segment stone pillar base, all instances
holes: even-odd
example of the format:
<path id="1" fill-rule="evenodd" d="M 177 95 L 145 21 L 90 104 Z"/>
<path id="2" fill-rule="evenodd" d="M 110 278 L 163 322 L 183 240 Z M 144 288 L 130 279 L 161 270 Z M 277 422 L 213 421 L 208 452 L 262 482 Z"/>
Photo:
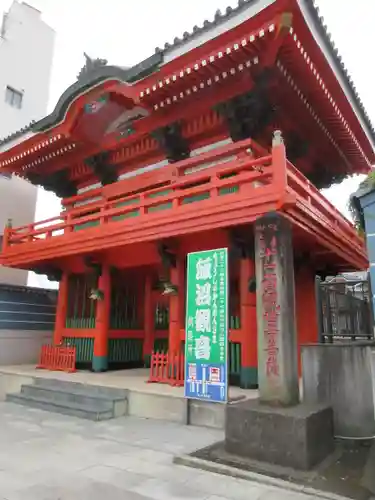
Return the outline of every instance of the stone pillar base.
<path id="1" fill-rule="evenodd" d="M 247 400 L 227 407 L 225 434 L 225 448 L 227 452 L 252 459 L 301 470 L 308 470 L 324 460 L 334 449 L 333 424 L 333 413 L 331 408 L 325 406 L 300 404 L 292 407 L 272 407 L 260 404 L 258 400 Z"/>
<path id="2" fill-rule="evenodd" d="M 94 354 L 92 361 L 92 370 L 95 372 L 104 372 L 108 370 L 108 357 L 106 356 L 95 356 Z"/>
<path id="3" fill-rule="evenodd" d="M 258 388 L 258 371 L 257 367 L 241 367 L 240 374 L 240 387 L 244 389 L 253 389 Z"/>

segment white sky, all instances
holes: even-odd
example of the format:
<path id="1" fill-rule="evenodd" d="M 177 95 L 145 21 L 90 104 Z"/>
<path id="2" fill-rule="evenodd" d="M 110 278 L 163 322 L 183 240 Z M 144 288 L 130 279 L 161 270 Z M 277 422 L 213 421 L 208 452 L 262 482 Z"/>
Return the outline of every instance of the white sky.
<path id="1" fill-rule="evenodd" d="M 156 46 L 163 46 L 166 41 L 170 42 L 185 31 L 191 31 L 195 24 L 201 25 L 205 18 L 212 19 L 216 10 L 237 5 L 237 0 L 145 0 L 140 1 L 110 0 L 28 0 L 29 4 L 43 11 L 43 18 L 57 31 L 57 40 L 51 87 L 49 111 L 51 111 L 62 92 L 73 82 L 84 62 L 83 51 L 87 52 L 91 57 L 107 58 L 110 64 L 125 66 L 131 66 L 152 54 Z M 373 122 L 375 122 L 375 105 L 374 88 L 375 74 L 373 52 L 375 45 L 375 32 L 373 23 L 375 18 L 375 0 L 316 0 L 321 12 L 350 74 Z M 346 212 L 346 204 L 349 196 L 357 187 L 359 179 L 350 179 L 329 190 L 327 196 L 341 211 Z M 59 205 L 50 194 L 42 191 L 38 201 L 36 219 L 48 218 L 54 213 L 58 213 Z M 8 8 L 12 0 L 0 0 L 0 12 Z"/>

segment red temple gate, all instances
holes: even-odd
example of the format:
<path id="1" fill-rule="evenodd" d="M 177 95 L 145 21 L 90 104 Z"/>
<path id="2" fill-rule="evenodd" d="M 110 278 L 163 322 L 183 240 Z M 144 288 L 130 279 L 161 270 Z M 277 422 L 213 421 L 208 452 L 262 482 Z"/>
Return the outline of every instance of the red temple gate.
<path id="1" fill-rule="evenodd" d="M 75 347 L 77 364 L 101 371 L 111 368 L 148 364 L 153 351 L 178 357 L 184 342 L 185 286 L 185 259 L 188 252 L 228 246 L 230 258 L 230 369 L 232 381 L 248 388 L 257 384 L 256 284 L 254 265 L 254 221 L 268 212 L 280 212 L 292 225 L 299 344 L 318 340 L 314 276 L 365 268 L 368 264 L 363 242 L 352 225 L 318 191 L 354 173 L 367 172 L 374 159 L 375 133 L 337 59 L 314 10 L 305 13 L 296 0 L 278 0 L 257 11 L 247 1 L 188 36 L 189 44 L 180 39 L 129 70 L 92 63 L 92 71 L 83 71 L 78 81 L 66 91 L 51 115 L 0 144 L 0 172 L 14 173 L 61 196 L 64 209 L 58 217 L 20 227 L 5 227 L 1 263 L 46 274 L 60 282 L 54 341 Z M 228 26 L 218 35 L 215 26 Z"/>

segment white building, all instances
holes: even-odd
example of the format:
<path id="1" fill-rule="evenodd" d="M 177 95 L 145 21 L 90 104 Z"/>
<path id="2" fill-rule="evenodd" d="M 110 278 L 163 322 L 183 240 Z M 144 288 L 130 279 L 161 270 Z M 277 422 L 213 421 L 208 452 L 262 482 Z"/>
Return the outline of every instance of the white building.
<path id="1" fill-rule="evenodd" d="M 31 121 L 38 120 L 47 114 L 50 80 L 54 50 L 55 32 L 43 21 L 41 12 L 27 4 L 14 1 L 8 12 L 0 20 L 0 144 L 4 143 L 4 139 L 17 140 L 8 136 L 29 125 Z M 12 219 L 13 224 L 17 226 L 29 224 L 34 218 L 37 195 L 37 188 L 27 182 L 15 177 L 10 179 L 0 176 L 0 239 L 4 227 L 8 219 Z M 8 283 L 22 285 L 27 285 L 27 272 L 0 267 L 0 283 Z"/>

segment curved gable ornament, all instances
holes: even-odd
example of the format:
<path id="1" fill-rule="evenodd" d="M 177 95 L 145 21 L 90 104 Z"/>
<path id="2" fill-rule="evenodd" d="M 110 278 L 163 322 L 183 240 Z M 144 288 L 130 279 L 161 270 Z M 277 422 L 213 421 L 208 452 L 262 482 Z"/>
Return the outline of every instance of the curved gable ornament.
<path id="1" fill-rule="evenodd" d="M 125 68 L 108 65 L 106 59 L 92 59 L 85 53 L 86 63 L 81 70 L 76 81 L 69 87 L 64 92 L 60 97 L 52 113 L 39 121 L 32 127 L 35 132 L 45 132 L 62 123 L 65 119 L 70 108 L 78 98 L 93 89 L 101 86 L 110 81 L 128 84 L 130 89 L 134 81 L 141 79 L 153 72 L 158 68 L 162 61 L 162 54 L 156 54 L 136 65 L 130 68 Z"/>
<path id="2" fill-rule="evenodd" d="M 77 76 L 77 81 L 80 82 L 86 80 L 90 73 L 94 72 L 99 68 L 106 66 L 107 66 L 108 62 L 106 59 L 96 58 L 95 59 L 91 58 L 84 52 L 84 56 L 86 60 L 85 64 L 81 69 L 78 75 Z"/>

